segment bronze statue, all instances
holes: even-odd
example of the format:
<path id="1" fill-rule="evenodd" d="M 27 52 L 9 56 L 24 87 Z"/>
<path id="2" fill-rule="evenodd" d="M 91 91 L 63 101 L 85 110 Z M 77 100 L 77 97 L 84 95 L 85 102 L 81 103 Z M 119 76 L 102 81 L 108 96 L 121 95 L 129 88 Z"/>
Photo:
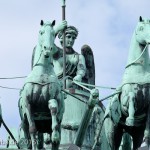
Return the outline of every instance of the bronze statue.
<path id="1" fill-rule="evenodd" d="M 119 147 L 123 133 L 123 131 L 127 132 L 132 136 L 133 142 L 133 150 L 138 149 L 143 141 L 143 137 L 147 142 L 150 150 L 150 144 L 149 140 L 150 136 L 150 107 L 149 103 L 150 91 L 149 92 L 150 86 L 150 68 L 149 63 L 150 65 L 149 57 L 148 46 L 150 42 L 150 19 L 143 19 L 140 17 L 136 28 L 133 34 L 130 47 L 128 60 L 123 79 L 121 86 L 117 89 L 120 91 L 120 94 L 116 94 L 111 100 L 106 110 L 105 117 L 106 117 L 105 122 L 105 128 L 107 139 L 109 143 L 111 150 L 117 150 Z"/>
<path id="2" fill-rule="evenodd" d="M 20 94 L 19 105 L 20 116 L 22 121 L 22 126 L 24 131 L 25 137 L 28 141 L 29 147 L 32 142 L 32 149 L 39 149 L 43 149 L 43 143 L 37 143 L 43 141 L 41 136 L 44 135 L 39 133 L 46 133 L 50 134 L 51 138 L 52 146 L 52 150 L 58 150 L 60 142 L 61 123 L 64 111 L 64 106 L 63 95 L 61 91 L 62 85 L 58 79 L 54 71 L 52 61 L 52 56 L 55 50 L 54 45 L 55 36 L 55 32 L 53 28 L 55 21 L 51 23 L 49 22 L 43 23 L 45 22 L 41 21 L 41 28 L 39 32 L 39 36 L 38 43 L 36 46 L 34 55 L 33 64 L 33 68 L 31 72 L 28 76 Z M 40 135 L 37 137 L 41 140 L 36 139 L 36 135 Z"/>

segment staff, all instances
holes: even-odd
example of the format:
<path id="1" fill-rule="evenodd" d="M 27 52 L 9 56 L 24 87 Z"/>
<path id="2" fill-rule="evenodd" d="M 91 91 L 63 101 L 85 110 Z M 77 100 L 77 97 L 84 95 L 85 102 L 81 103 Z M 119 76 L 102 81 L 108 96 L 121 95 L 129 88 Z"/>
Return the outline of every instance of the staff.
<path id="1" fill-rule="evenodd" d="M 65 78 L 66 74 L 66 52 L 65 39 L 65 30 L 64 28 L 63 35 L 63 80 Z M 65 20 L 65 9 L 66 5 L 65 4 L 65 0 L 62 0 L 62 20 Z M 63 83 L 64 90 L 66 87 L 66 80 L 64 80 L 64 85 Z"/>
<path id="2" fill-rule="evenodd" d="M 9 129 L 5 123 L 2 117 L 2 113 L 1 104 L 0 107 L 0 126 L 1 124 L 2 123 L 6 130 L 9 134 L 12 139 L 13 139 L 15 143 L 19 150 L 20 148 L 20 147 L 18 143 Z M 8 145 L 7 144 L 7 146 L 8 146 Z"/>

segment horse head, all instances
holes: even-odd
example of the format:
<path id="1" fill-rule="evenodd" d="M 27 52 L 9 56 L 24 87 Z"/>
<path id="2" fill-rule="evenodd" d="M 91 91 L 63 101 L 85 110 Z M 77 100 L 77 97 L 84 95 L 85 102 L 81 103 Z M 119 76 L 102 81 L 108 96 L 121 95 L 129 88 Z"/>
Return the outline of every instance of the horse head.
<path id="1" fill-rule="evenodd" d="M 148 46 L 150 43 L 150 20 L 148 19 L 143 19 L 140 15 L 139 20 L 139 21 L 136 27 L 131 40 L 129 52 L 127 64 L 123 79 L 123 84 L 126 83 L 145 83 L 150 82 L 149 77 L 143 77 L 143 73 L 144 74 L 149 76 L 150 69 L 149 64 L 150 63 L 149 59 L 149 55 Z M 136 74 L 136 78 L 135 76 Z"/>
<path id="2" fill-rule="evenodd" d="M 140 16 L 138 24 L 135 31 L 136 35 L 136 39 L 140 44 L 145 45 L 150 43 L 150 20 L 148 19 L 144 19 Z"/>
<path id="3" fill-rule="evenodd" d="M 55 36 L 55 32 L 53 28 L 53 27 L 55 24 L 55 19 L 52 23 L 48 22 L 44 23 L 43 19 L 42 21 L 41 19 L 41 28 L 39 32 L 39 45 L 40 45 L 42 50 L 44 53 L 45 58 L 48 58 L 50 55 L 51 51 L 53 51 L 54 45 Z"/>

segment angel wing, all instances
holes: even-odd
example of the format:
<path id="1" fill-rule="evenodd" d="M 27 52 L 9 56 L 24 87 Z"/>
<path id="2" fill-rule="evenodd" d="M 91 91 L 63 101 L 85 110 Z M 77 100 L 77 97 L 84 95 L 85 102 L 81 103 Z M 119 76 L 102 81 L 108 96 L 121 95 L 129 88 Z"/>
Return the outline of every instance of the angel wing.
<path id="1" fill-rule="evenodd" d="M 81 54 L 84 56 L 86 65 L 86 69 L 87 69 L 85 77 L 83 78 L 83 82 L 90 84 L 95 85 L 95 69 L 94 56 L 91 48 L 87 45 L 83 45 L 81 49 Z"/>

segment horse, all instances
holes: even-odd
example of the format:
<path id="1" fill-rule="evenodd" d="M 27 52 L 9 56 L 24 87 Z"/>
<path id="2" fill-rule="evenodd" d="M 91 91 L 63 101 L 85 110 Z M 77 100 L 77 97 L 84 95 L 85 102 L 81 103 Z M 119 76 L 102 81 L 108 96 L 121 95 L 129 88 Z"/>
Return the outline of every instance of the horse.
<path id="1" fill-rule="evenodd" d="M 116 89 L 121 92 L 112 97 L 106 109 L 105 116 L 105 123 L 104 121 L 105 133 L 111 150 L 118 150 L 122 137 L 123 133 L 126 132 L 132 137 L 133 145 L 133 150 L 137 150 L 141 145 L 143 141 L 147 141 L 148 146 L 150 150 L 150 112 L 150 104 L 149 106 L 150 100 L 150 61 L 149 57 L 148 46 L 150 42 L 150 19 L 143 19 L 140 15 L 139 20 L 132 37 L 130 46 L 128 59 L 123 78 L 121 86 Z"/>
<path id="2" fill-rule="evenodd" d="M 52 61 L 52 56 L 55 49 L 54 43 L 55 37 L 55 32 L 53 28 L 55 24 L 55 20 L 51 23 L 49 22 L 45 22 L 41 20 L 41 28 L 39 32 L 38 40 L 38 44 L 36 45 L 32 71 L 27 77 L 24 85 L 20 92 L 20 98 L 18 103 L 21 120 L 21 125 L 23 129 L 26 140 L 25 142 L 28 148 L 32 148 L 33 150 L 37 149 L 43 149 L 43 133 L 47 133 L 51 135 L 52 150 L 58 150 L 60 142 L 61 134 L 61 123 L 64 111 L 64 103 L 62 91 L 62 83 L 58 79 L 54 71 Z M 36 139 L 37 136 L 40 139 Z"/>

